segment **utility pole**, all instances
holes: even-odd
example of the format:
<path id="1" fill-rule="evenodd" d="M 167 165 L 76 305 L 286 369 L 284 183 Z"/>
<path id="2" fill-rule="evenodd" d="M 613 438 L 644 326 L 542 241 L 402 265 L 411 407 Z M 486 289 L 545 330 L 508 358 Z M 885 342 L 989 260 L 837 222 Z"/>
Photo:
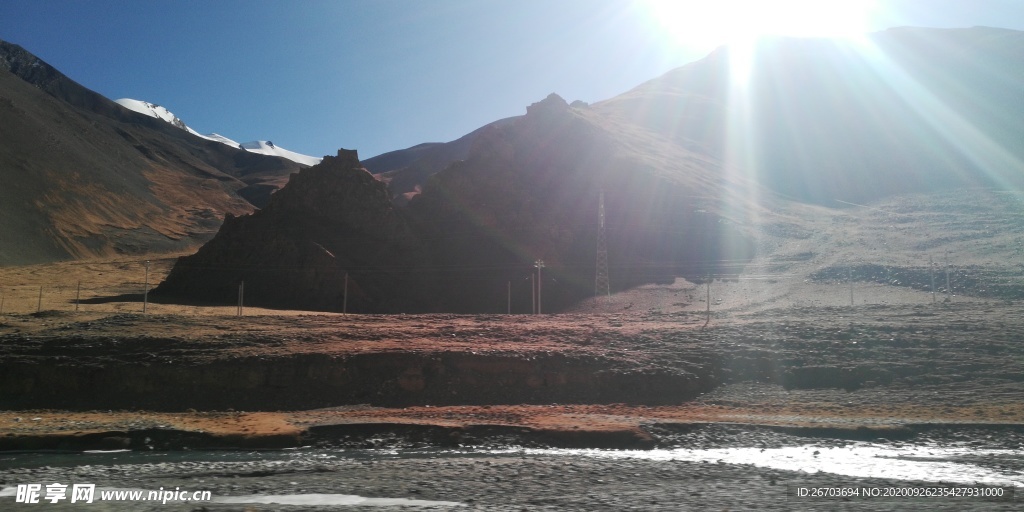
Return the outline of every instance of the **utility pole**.
<path id="1" fill-rule="evenodd" d="M 79 280 L 77 284 L 76 293 L 75 307 L 75 311 L 78 312 L 79 311 L 80 297 L 81 281 Z"/>
<path id="2" fill-rule="evenodd" d="M 950 267 L 949 260 L 949 253 L 948 248 L 945 253 L 946 257 L 945 273 L 946 281 L 946 286 L 947 302 L 951 300 L 951 295 L 950 278 L 949 271 Z"/>
<path id="3" fill-rule="evenodd" d="M 610 296 L 610 288 L 608 271 L 607 250 L 607 245 L 605 225 L 604 198 L 604 192 L 602 189 L 599 194 L 598 223 L 597 249 L 596 258 L 595 296 Z"/>
<path id="4" fill-rule="evenodd" d="M 344 276 L 344 283 L 343 306 L 343 314 L 347 314 L 347 305 L 348 287 L 349 275 L 347 271 Z"/>
<path id="5" fill-rule="evenodd" d="M 540 259 L 536 260 L 534 265 L 537 269 L 537 314 L 542 314 L 542 270 L 545 266 L 543 260 Z"/>
<path id="6" fill-rule="evenodd" d="M 37 309 L 37 313 L 41 313 L 41 305 L 43 294 L 43 286 L 40 286 L 38 298 Z"/>
<path id="7" fill-rule="evenodd" d="M 850 297 L 850 303 L 851 307 L 854 306 L 853 282 L 852 277 L 852 264 L 848 268 L 848 277 Z"/>
<path id="8" fill-rule="evenodd" d="M 934 268 L 934 264 L 932 256 L 930 254 L 929 259 L 930 272 L 931 284 L 931 289 L 933 301 L 933 305 L 936 301 L 935 284 Z"/>
<path id="9" fill-rule="evenodd" d="M 147 314 L 148 298 L 148 282 L 149 268 L 150 262 L 148 259 L 145 263 L 145 270 L 144 291 L 144 295 L 143 314 Z"/>
<path id="10" fill-rule="evenodd" d="M 705 328 L 710 322 L 710 286 L 712 279 L 711 273 L 708 273 L 706 281 L 706 319 Z"/>

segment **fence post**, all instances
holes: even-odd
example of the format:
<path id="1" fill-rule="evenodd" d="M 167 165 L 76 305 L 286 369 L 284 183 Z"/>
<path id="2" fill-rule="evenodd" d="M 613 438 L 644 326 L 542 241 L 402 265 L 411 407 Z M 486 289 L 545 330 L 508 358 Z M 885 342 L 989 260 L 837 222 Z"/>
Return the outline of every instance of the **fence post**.
<path id="1" fill-rule="evenodd" d="M 78 312 L 79 311 L 80 297 L 81 281 L 79 280 L 77 284 L 76 293 L 75 307 L 75 311 Z"/>
<path id="2" fill-rule="evenodd" d="M 240 282 L 238 297 L 238 301 L 237 312 L 236 316 L 240 317 L 243 316 L 244 287 L 244 280 Z"/>
<path id="3" fill-rule="evenodd" d="M 37 306 L 37 314 L 42 312 L 41 311 L 41 305 L 43 294 L 43 286 L 41 285 L 39 289 L 39 292 Z"/>
<path id="4" fill-rule="evenodd" d="M 144 291 L 144 295 L 143 314 L 147 314 L 148 298 L 148 283 L 149 267 L 150 263 L 147 259 L 145 262 L 145 270 Z"/>

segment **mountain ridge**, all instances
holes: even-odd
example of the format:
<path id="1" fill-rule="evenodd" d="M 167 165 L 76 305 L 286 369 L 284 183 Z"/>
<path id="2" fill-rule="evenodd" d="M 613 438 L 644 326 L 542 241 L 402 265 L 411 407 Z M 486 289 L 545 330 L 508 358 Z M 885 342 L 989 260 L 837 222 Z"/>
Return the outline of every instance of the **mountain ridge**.
<path id="1" fill-rule="evenodd" d="M 248 152 L 281 157 L 309 167 L 320 162 L 321 158 L 301 154 L 276 146 L 270 141 L 262 140 L 240 143 L 216 133 L 208 134 L 203 134 L 195 130 L 165 107 L 148 102 L 129 98 L 124 98 L 114 101 L 119 105 L 135 112 L 165 121 L 172 125 L 204 139 L 216 141 L 232 147 L 244 150 Z"/>

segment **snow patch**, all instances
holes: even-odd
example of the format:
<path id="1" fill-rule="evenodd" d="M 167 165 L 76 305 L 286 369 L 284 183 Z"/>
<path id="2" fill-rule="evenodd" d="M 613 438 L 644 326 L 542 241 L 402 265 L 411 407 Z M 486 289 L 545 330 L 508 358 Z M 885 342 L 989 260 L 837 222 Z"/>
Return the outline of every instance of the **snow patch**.
<path id="1" fill-rule="evenodd" d="M 305 165 L 312 166 L 320 163 L 322 159 L 290 151 L 275 145 L 270 141 L 256 141 L 240 143 L 216 133 L 202 134 L 193 129 L 166 108 L 152 103 L 128 98 L 123 98 L 114 101 L 120 105 L 130 110 L 155 118 L 163 120 L 196 136 L 254 153 L 280 157 Z"/>
<path id="2" fill-rule="evenodd" d="M 303 164 L 311 166 L 318 164 L 322 159 L 296 153 L 277 146 L 270 141 L 254 141 L 238 144 L 240 148 L 250 152 L 281 157 Z"/>
<path id="3" fill-rule="evenodd" d="M 182 120 L 164 107 L 148 102 L 127 98 L 123 98 L 115 101 L 115 102 L 128 109 L 151 117 L 163 120 L 179 128 L 187 130 L 195 134 Z"/>

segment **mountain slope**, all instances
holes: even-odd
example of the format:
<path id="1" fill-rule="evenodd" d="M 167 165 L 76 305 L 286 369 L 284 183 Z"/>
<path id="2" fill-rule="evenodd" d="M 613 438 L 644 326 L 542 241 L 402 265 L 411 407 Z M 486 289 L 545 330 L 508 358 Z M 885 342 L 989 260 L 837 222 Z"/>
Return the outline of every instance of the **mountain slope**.
<path id="1" fill-rule="evenodd" d="M 873 34 L 863 41 L 781 38 L 763 39 L 757 48 L 745 82 L 734 81 L 730 50 L 722 47 L 703 59 L 671 71 L 618 96 L 592 105 L 590 110 L 610 123 L 630 125 L 671 141 L 683 148 L 725 163 L 772 190 L 795 199 L 835 205 L 837 200 L 864 201 L 890 194 L 975 186 L 1022 187 L 1021 161 L 1024 157 L 1024 105 L 1020 93 L 1024 70 L 1024 32 L 983 27 L 967 29 L 900 28 Z M 398 205 L 419 192 L 428 177 L 468 155 L 469 148 L 485 127 L 447 144 L 428 143 L 381 155 L 364 162 L 368 169 L 388 181 Z"/>
<path id="2" fill-rule="evenodd" d="M 699 150 L 737 166 L 769 188 L 800 200 L 836 205 L 835 200 L 864 201 L 890 194 L 971 186 L 1020 187 L 1024 152 L 1024 106 L 1020 94 L 1024 68 L 1024 32 L 978 27 L 967 29 L 894 29 L 875 34 L 863 41 L 779 38 L 763 41 L 758 47 L 746 82 L 733 80 L 729 51 L 721 48 L 707 58 L 672 71 L 619 96 L 592 106 L 602 115 L 623 120 L 664 135 L 683 146 Z"/>
<path id="3" fill-rule="evenodd" d="M 384 183 L 362 169 L 353 152 L 344 152 L 296 175 L 259 213 L 226 221 L 220 232 L 194 256 L 180 259 L 157 293 L 197 301 L 230 301 L 242 280 L 246 283 L 246 301 L 254 305 L 338 311 L 344 306 L 343 283 L 351 285 L 349 312 L 413 312 L 424 311 L 491 312 L 511 307 L 518 311 L 530 309 L 530 274 L 536 259 L 545 261 L 543 311 L 557 311 L 594 292 L 598 194 L 605 189 L 608 250 L 613 267 L 612 284 L 616 289 L 685 275 L 697 279 L 709 272 L 729 272 L 720 264 L 750 259 L 753 249 L 744 224 L 750 211 L 741 199 L 749 194 L 743 183 L 726 180 L 718 163 L 626 125 L 615 125 L 584 109 L 573 108 L 555 94 L 527 108 L 526 115 L 479 132 L 466 158 L 433 175 L 406 207 L 393 208 Z"/>
<path id="4" fill-rule="evenodd" d="M 250 153 L 196 137 L 164 121 L 133 112 L 79 85 L 17 45 L 0 42 L 0 213 L 0 264 L 24 264 L 110 254 L 181 250 L 198 245 L 211 236 L 225 214 L 243 214 L 254 207 L 239 194 L 254 193 L 253 187 L 297 171 L 301 166 L 288 160 Z"/>

